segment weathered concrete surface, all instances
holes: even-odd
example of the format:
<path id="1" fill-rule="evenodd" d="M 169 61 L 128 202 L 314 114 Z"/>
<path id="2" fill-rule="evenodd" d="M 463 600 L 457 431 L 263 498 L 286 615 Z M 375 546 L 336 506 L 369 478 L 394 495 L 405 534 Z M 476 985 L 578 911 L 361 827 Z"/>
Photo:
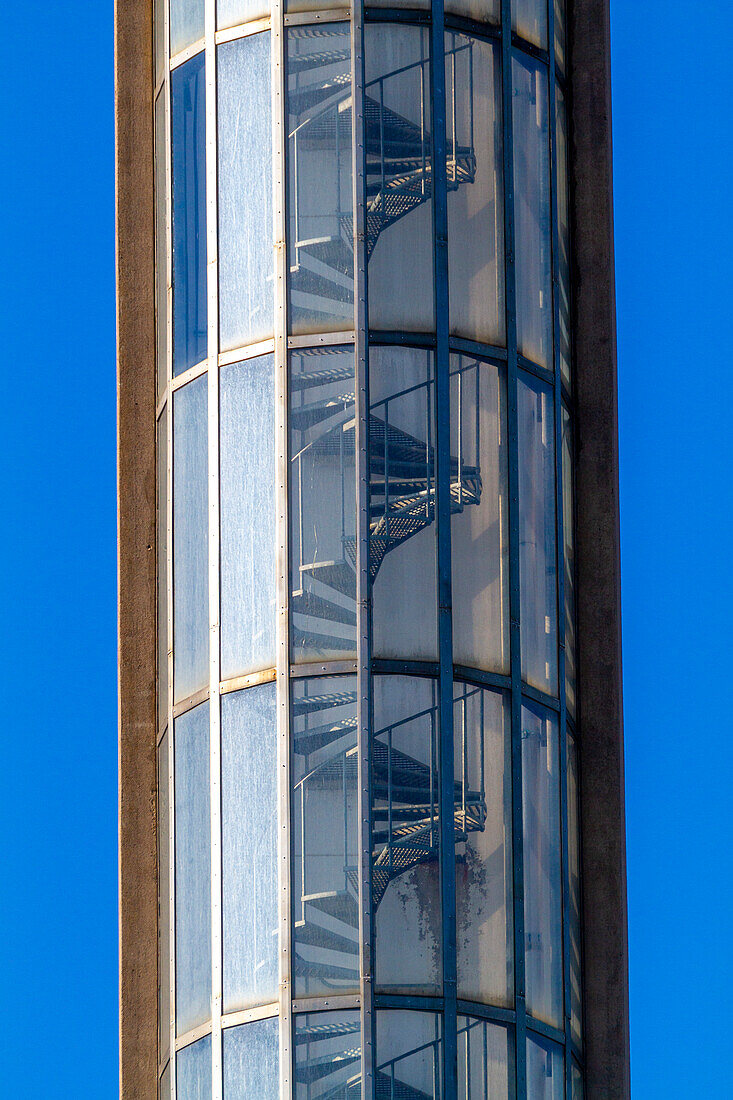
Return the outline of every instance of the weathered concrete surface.
<path id="1" fill-rule="evenodd" d="M 118 466 L 119 707 L 120 1046 L 121 1096 L 126 1100 L 155 1100 L 157 1091 L 157 915 L 155 721 L 156 620 L 154 318 L 154 214 L 152 96 L 152 13 L 150 0 L 116 0 L 116 73 Z"/>
<path id="2" fill-rule="evenodd" d="M 579 679 L 581 707 L 583 881 L 585 970 L 586 1095 L 592 1100 L 624 1100 L 630 1095 L 621 636 L 617 396 L 613 224 L 609 0 L 574 0 L 571 9 L 571 80 L 573 109 L 572 174 L 574 190 L 575 316 L 578 451 L 576 476 L 577 516 Z"/>

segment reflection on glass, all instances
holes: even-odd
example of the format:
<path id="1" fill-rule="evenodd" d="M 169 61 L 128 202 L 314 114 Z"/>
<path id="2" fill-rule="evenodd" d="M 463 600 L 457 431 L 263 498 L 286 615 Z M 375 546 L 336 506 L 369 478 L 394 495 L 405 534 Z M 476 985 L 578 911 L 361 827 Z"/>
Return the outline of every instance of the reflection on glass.
<path id="1" fill-rule="evenodd" d="M 157 543 L 157 702 L 158 728 L 162 728 L 167 716 L 168 698 L 168 612 L 167 598 L 168 542 L 167 517 L 167 466 L 168 462 L 167 443 L 167 410 L 164 411 L 157 423 L 157 448 L 156 463 L 157 493 L 156 533 Z"/>
<path id="2" fill-rule="evenodd" d="M 170 49 L 172 56 L 201 39 L 204 35 L 204 0 L 170 0 L 170 34 L 171 38 Z"/>
<path id="3" fill-rule="evenodd" d="M 583 1080 L 581 1072 L 577 1065 L 573 1061 L 571 1074 L 572 1078 L 572 1100 L 583 1100 L 584 1093 Z"/>
<path id="4" fill-rule="evenodd" d="M 498 23 L 500 18 L 500 0 L 447 0 L 445 7 L 446 13 L 465 17 L 480 22 Z"/>
<path id="5" fill-rule="evenodd" d="M 519 509 L 520 543 L 520 563 L 521 661 L 523 679 L 537 689 L 557 695 L 557 621 L 554 408 L 551 391 L 542 383 L 523 373 L 518 383 Z"/>
<path id="6" fill-rule="evenodd" d="M 163 1062 L 168 1058 L 170 1033 L 170 865 L 170 857 L 169 740 L 167 729 L 158 747 L 157 764 L 158 913 L 158 1043 L 159 1061 Z"/>
<path id="7" fill-rule="evenodd" d="M 270 15 L 270 4 L 265 0 L 216 0 L 217 24 L 217 29 L 225 29 L 235 27 L 257 19 L 266 17 Z"/>
<path id="8" fill-rule="evenodd" d="M 555 42 L 555 55 L 556 65 L 562 73 L 565 69 L 566 31 L 566 7 L 565 0 L 554 0 Z"/>
<path id="9" fill-rule="evenodd" d="M 166 58 L 165 53 L 165 0 L 155 0 L 154 5 L 154 31 L 155 53 L 155 64 L 156 84 L 162 79 L 165 67 Z"/>
<path id="10" fill-rule="evenodd" d="M 451 460 L 453 659 L 456 664 L 499 672 L 508 672 L 509 652 L 508 580 L 507 463 L 505 397 L 499 366 L 463 355 L 451 355 Z"/>
<path id="11" fill-rule="evenodd" d="M 328 677 L 292 681 L 292 850 L 293 854 L 292 881 L 294 972 L 295 996 L 310 996 L 359 991 L 359 948 L 358 859 L 359 847 L 356 677 Z"/>
<path id="12" fill-rule="evenodd" d="M 176 1100 L 212 1100 L 211 1036 L 207 1035 L 203 1038 L 179 1051 L 176 1056 Z"/>
<path id="13" fill-rule="evenodd" d="M 223 368 L 220 373 L 221 621 L 221 675 L 224 679 L 275 666 L 276 573 L 275 552 L 275 391 L 273 357 L 268 355 Z"/>
<path id="14" fill-rule="evenodd" d="M 369 560 L 373 610 L 373 653 L 380 658 L 437 659 L 437 610 L 435 507 L 435 452 L 434 359 L 431 351 L 396 347 L 373 347 L 370 351 L 370 412 L 369 435 L 370 467 L 370 533 Z"/>
<path id="15" fill-rule="evenodd" d="M 278 995 L 277 886 L 277 761 L 275 685 L 270 683 L 223 695 L 221 705 L 222 772 L 223 983 L 224 1011 L 228 1012 L 275 1001 Z"/>
<path id="16" fill-rule="evenodd" d="M 372 900 L 375 917 L 375 964 L 377 989 L 410 993 L 441 993 L 440 817 L 439 724 L 437 680 L 398 676 L 373 677 L 372 802 Z M 457 801 L 455 814 L 457 833 L 462 832 L 462 804 Z"/>
<path id="17" fill-rule="evenodd" d="M 567 706 L 570 714 L 575 716 L 577 681 L 576 654 L 575 596 L 574 502 L 572 430 L 569 414 L 563 404 L 562 411 L 562 478 L 564 589 L 565 655 L 565 685 Z"/>
<path id="18" fill-rule="evenodd" d="M 570 304 L 570 237 L 567 152 L 568 146 L 567 115 L 563 93 L 558 85 L 556 89 L 556 186 L 558 221 L 558 275 L 559 279 L 558 292 L 559 326 L 557 337 L 561 371 L 563 381 L 569 388 L 571 380 L 571 350 L 570 335 L 571 327 Z"/>
<path id="19" fill-rule="evenodd" d="M 173 400 L 173 506 L 174 529 L 173 548 L 174 630 L 174 702 L 185 699 L 207 685 L 209 676 L 208 505 L 207 379 L 205 374 L 176 391 Z"/>
<path id="20" fill-rule="evenodd" d="M 541 366 L 552 366 L 552 330 L 551 240 L 549 134 L 546 69 L 540 62 L 515 54 L 512 61 L 514 141 L 514 172 L 516 259 L 516 298 L 518 351 Z"/>
<path id="21" fill-rule="evenodd" d="M 474 1017 L 458 1016 L 458 1095 L 461 1100 L 505 1100 L 511 1095 L 510 1082 L 513 1076 L 513 1067 L 510 1063 L 511 1055 L 508 1029 Z"/>
<path id="22" fill-rule="evenodd" d="M 155 109 L 155 214 L 156 240 L 156 356 L 158 397 L 162 395 L 168 376 L 167 354 L 168 350 L 167 302 L 168 290 L 167 249 L 167 163 L 165 109 L 165 89 L 162 89 L 156 100 Z"/>
<path id="23" fill-rule="evenodd" d="M 173 374 L 177 375 L 207 358 L 207 290 L 205 134 L 205 83 L 204 54 L 200 53 L 173 71 L 171 75 L 171 116 L 173 196 Z"/>
<path id="24" fill-rule="evenodd" d="M 528 41 L 542 48 L 547 49 L 547 31 L 548 23 L 547 0 L 511 0 L 512 14 L 512 30 Z"/>
<path id="25" fill-rule="evenodd" d="M 568 734 L 567 745 L 567 798 L 568 842 L 569 910 L 568 916 L 570 963 L 571 1024 L 572 1039 L 578 1048 L 582 1043 L 582 936 L 581 913 L 580 850 L 579 793 L 578 758 L 575 740 Z"/>
<path id="26" fill-rule="evenodd" d="M 376 1095 L 380 1097 L 410 1100 L 441 1100 L 442 1051 L 441 1018 L 437 1013 L 396 1010 L 381 1010 L 376 1013 Z"/>
<path id="27" fill-rule="evenodd" d="M 331 1100 L 361 1100 L 361 1057 L 359 1012 L 341 1012 L 324 1012 L 296 1015 L 294 1035 L 295 1051 L 295 1100 L 315 1100 L 322 1097 Z"/>
<path id="28" fill-rule="evenodd" d="M 450 332 L 454 334 L 492 344 L 503 344 L 505 339 L 504 296 L 504 252 L 502 174 L 501 80 L 499 46 L 450 31 L 445 37 L 445 59 L 447 110 L 447 166 L 450 290 Z"/>
<path id="29" fill-rule="evenodd" d="M 295 662 L 352 656 L 356 654 L 356 545 L 354 363 L 353 346 L 291 352 L 289 357 L 290 431 L 290 502 L 291 636 L 292 658 Z"/>
<path id="30" fill-rule="evenodd" d="M 221 350 L 226 351 L 268 338 L 273 332 L 273 288 L 274 268 L 272 194 L 272 147 L 270 75 L 271 69 L 270 35 L 266 31 L 220 45 L 217 50 L 218 118 L 218 191 L 220 326 Z"/>
<path id="31" fill-rule="evenodd" d="M 528 1039 L 526 1045 L 527 1057 L 527 1100 L 564 1100 L 564 1063 L 562 1049 L 553 1043 L 536 1036 Z"/>
<path id="32" fill-rule="evenodd" d="M 158 1094 L 159 1100 L 171 1100 L 171 1078 L 170 1063 L 168 1063 L 165 1068 L 160 1078 Z"/>
<path id="33" fill-rule="evenodd" d="M 526 703 L 521 712 L 525 914 L 525 953 L 527 1010 L 532 1016 L 558 1028 L 562 1026 L 563 1012 L 561 842 L 560 809 L 560 777 L 557 715 Z"/>
<path id="34" fill-rule="evenodd" d="M 369 4 L 370 7 L 377 7 L 423 9 L 430 9 L 430 0 L 375 0 L 375 2 Z"/>
<path id="35" fill-rule="evenodd" d="M 511 807 L 511 772 L 509 722 L 502 694 L 457 681 L 454 685 L 454 734 L 456 858 L 456 896 L 458 997 L 469 1001 L 510 1006 L 512 1002 L 513 943 Z"/>
<path id="36" fill-rule="evenodd" d="M 210 772 L 209 705 L 207 701 L 182 715 L 174 723 L 175 777 L 175 888 L 176 910 L 176 1031 L 180 1036 L 210 1018 L 211 972 L 210 798 Z"/>
<path id="37" fill-rule="evenodd" d="M 352 202 L 351 155 L 352 135 L 350 33 L 348 22 L 289 28 L 287 34 L 288 181 L 290 327 L 295 334 L 353 329 L 354 232 Z"/>
<path id="38" fill-rule="evenodd" d="M 279 1069 L 279 1035 L 277 1018 L 271 1018 L 225 1029 L 222 1036 L 223 1051 L 224 1093 L 225 1100 L 279 1100 L 280 1094 Z"/>
<path id="39" fill-rule="evenodd" d="M 365 28 L 365 96 L 364 103 L 366 146 L 366 246 L 369 265 L 369 327 L 385 330 L 430 331 L 434 326 L 433 274 L 432 149 L 430 95 L 429 28 L 391 24 L 368 24 Z"/>

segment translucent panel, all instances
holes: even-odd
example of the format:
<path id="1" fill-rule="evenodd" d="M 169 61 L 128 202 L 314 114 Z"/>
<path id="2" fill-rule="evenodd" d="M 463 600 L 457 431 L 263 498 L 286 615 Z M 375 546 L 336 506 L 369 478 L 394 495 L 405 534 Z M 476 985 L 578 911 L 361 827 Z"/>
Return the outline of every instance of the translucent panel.
<path id="1" fill-rule="evenodd" d="M 584 1093 L 583 1080 L 581 1072 L 576 1064 L 573 1061 L 571 1075 L 572 1079 L 571 1084 L 572 1085 L 571 1092 L 572 1100 L 583 1100 Z"/>
<path id="2" fill-rule="evenodd" d="M 207 686 L 209 674 L 208 504 L 207 381 L 205 374 L 175 392 L 173 400 L 174 439 L 173 460 L 174 522 L 173 557 L 174 607 L 174 700 L 179 701 Z"/>
<path id="3" fill-rule="evenodd" d="M 277 758 L 275 685 L 271 683 L 223 695 L 221 705 L 222 741 L 222 813 L 223 965 L 224 1011 L 228 1012 L 276 1000 L 278 993 L 277 836 Z"/>
<path id="4" fill-rule="evenodd" d="M 170 1062 L 165 1068 L 159 1080 L 158 1093 L 159 1100 L 171 1100 L 171 1077 Z"/>
<path id="5" fill-rule="evenodd" d="M 398 676 L 373 677 L 372 802 L 372 896 L 375 924 L 375 965 L 377 989 L 410 993 L 441 993 L 440 811 L 438 681 Z M 460 808 L 456 807 L 456 829 L 461 831 Z"/>
<path id="6" fill-rule="evenodd" d="M 522 707 L 522 781 L 524 856 L 526 1001 L 528 1014 L 558 1028 L 562 1026 L 563 1010 L 561 840 L 560 809 L 560 776 L 557 715 L 526 704 Z"/>
<path id="7" fill-rule="evenodd" d="M 184 64 L 177 67 L 171 74 L 171 108 L 173 195 L 173 371 L 176 376 L 207 357 L 207 287 L 205 139 L 206 135 L 204 54 L 200 53 Z"/>
<path id="8" fill-rule="evenodd" d="M 451 452 L 453 659 L 455 664 L 508 673 L 509 661 L 509 582 L 507 448 L 505 396 L 502 374 L 498 366 L 461 355 L 451 355 Z"/>
<path id="9" fill-rule="evenodd" d="M 504 220 L 502 186 L 501 68 L 499 46 L 449 31 L 445 37 L 447 116 L 447 165 L 450 291 L 450 332 L 454 334 L 492 344 L 503 344 L 505 339 L 504 270 Z"/>
<path id="10" fill-rule="evenodd" d="M 179 1051 L 176 1057 L 176 1100 L 211 1100 L 212 1092 L 211 1036 L 207 1035 L 203 1038 Z"/>
<path id="11" fill-rule="evenodd" d="M 567 798 L 568 844 L 569 908 L 568 916 L 570 967 L 571 1021 L 572 1040 L 579 1048 L 582 1043 L 582 944 L 580 843 L 578 758 L 575 740 L 568 735 L 567 746 Z"/>
<path id="12" fill-rule="evenodd" d="M 566 36 L 567 32 L 566 23 L 566 7 L 565 0 L 554 0 L 554 13 L 555 27 L 554 34 L 555 56 L 556 64 L 562 73 L 565 71 L 566 58 L 566 47 L 567 43 Z"/>
<path id="13" fill-rule="evenodd" d="M 271 59 L 269 31 L 223 44 L 217 48 L 218 80 L 218 158 L 220 337 L 221 350 L 226 351 L 270 337 L 273 333 L 274 269 L 272 194 Z"/>
<path id="14" fill-rule="evenodd" d="M 168 330 L 167 307 L 168 285 L 167 204 L 167 163 L 165 105 L 165 89 L 158 94 L 155 105 L 155 196 L 156 244 L 156 368 L 158 395 L 164 390 L 168 374 Z"/>
<path id="15" fill-rule="evenodd" d="M 290 329 L 297 334 L 353 329 L 354 241 L 351 158 L 352 132 L 350 35 L 349 22 L 291 28 L 287 32 L 288 190 Z"/>
<path id="16" fill-rule="evenodd" d="M 356 655 L 356 549 L 354 363 L 353 346 L 290 352 L 290 465 L 291 635 L 292 659 L 297 662 Z"/>
<path id="17" fill-rule="evenodd" d="M 328 677 L 293 681 L 291 734 L 292 772 L 292 881 L 294 973 L 295 996 L 310 996 L 359 991 L 359 920 L 358 865 L 359 845 L 356 677 Z"/>
<path id="18" fill-rule="evenodd" d="M 285 0 L 285 9 L 287 13 L 304 12 L 325 10 L 330 11 L 342 8 L 348 9 L 350 5 L 348 0 Z"/>
<path id="19" fill-rule="evenodd" d="M 513 1093 L 510 1087 L 514 1072 L 508 1029 L 474 1017 L 458 1016 L 458 1100 L 507 1100 Z"/>
<path id="20" fill-rule="evenodd" d="M 156 457 L 157 501 L 156 522 L 157 556 L 157 702 L 158 728 L 161 729 L 167 718 L 168 698 L 168 617 L 167 587 L 168 571 L 167 472 L 168 457 L 167 444 L 167 417 L 165 409 L 158 421 L 157 430 L 157 453 Z"/>
<path id="21" fill-rule="evenodd" d="M 270 15 L 270 3 L 266 0 L 216 0 L 217 22 L 217 29 L 225 29 L 237 26 L 257 19 L 266 17 Z"/>
<path id="22" fill-rule="evenodd" d="M 211 978 L 210 837 L 210 769 L 209 706 L 207 702 L 187 712 L 175 721 L 175 862 L 176 932 L 176 1034 L 181 1035 L 210 1018 Z"/>
<path id="23" fill-rule="evenodd" d="M 158 748 L 157 769 L 158 908 L 158 1061 L 163 1062 L 168 1058 L 170 1033 L 170 889 L 170 853 L 169 738 L 166 730 Z"/>
<path id="24" fill-rule="evenodd" d="M 165 0 L 155 0 L 154 7 L 154 28 L 155 50 L 155 65 L 156 83 L 161 80 L 164 73 L 166 59 L 165 52 Z"/>
<path id="25" fill-rule="evenodd" d="M 204 0 L 170 0 L 170 33 L 171 39 L 170 48 L 172 56 L 204 37 Z"/>
<path id="26" fill-rule="evenodd" d="M 456 896 L 458 997 L 469 1001 L 511 1006 L 513 990 L 512 827 L 510 721 L 502 694 L 464 683 L 455 683 L 454 688 L 454 757 L 456 788 Z"/>
<path id="27" fill-rule="evenodd" d="M 547 0 L 511 0 L 512 16 L 512 30 L 528 41 L 542 48 L 547 49 L 548 21 Z"/>
<path id="28" fill-rule="evenodd" d="M 522 373 L 518 385 L 519 501 L 520 555 L 521 666 L 523 678 L 534 687 L 552 694 L 557 694 L 557 616 L 554 415 L 552 392 L 539 381 Z"/>
<path id="29" fill-rule="evenodd" d="M 521 354 L 543 366 L 552 366 L 552 330 L 551 239 L 549 138 L 546 68 L 542 64 L 526 57 L 515 54 L 512 63 L 514 142 L 515 244 L 516 258 L 516 299 L 518 348 Z"/>
<path id="30" fill-rule="evenodd" d="M 564 590 L 565 648 L 565 686 L 567 707 L 570 714 L 575 716 L 577 683 L 575 568 L 573 461 L 572 429 L 569 414 L 563 405 L 562 412 L 562 479 Z"/>
<path id="31" fill-rule="evenodd" d="M 273 357 L 268 355 L 224 368 L 220 372 L 221 566 L 221 675 L 224 679 L 275 666 L 276 569 L 275 500 L 275 391 Z"/>
<path id="32" fill-rule="evenodd" d="M 388 1098 L 419 1098 L 423 1100 L 441 1100 L 442 1054 L 441 1017 L 436 1013 L 395 1010 L 381 1010 L 376 1012 L 376 1091 L 378 1096 Z"/>
<path id="33" fill-rule="evenodd" d="M 447 0 L 445 7 L 446 14 L 454 14 L 482 22 L 496 23 L 500 22 L 500 0 Z"/>
<path id="34" fill-rule="evenodd" d="M 370 351 L 370 548 L 369 553 L 373 616 L 373 655 L 385 658 L 437 659 L 437 593 L 436 570 L 434 359 L 431 351 L 396 347 L 373 347 Z"/>
<path id="35" fill-rule="evenodd" d="M 295 1087 L 294 1094 L 295 1100 L 314 1100 L 318 1097 L 332 1098 L 332 1100 L 359 1100 L 361 1076 L 360 1021 L 359 1012 L 320 1012 L 295 1016 Z"/>
<path id="36" fill-rule="evenodd" d="M 429 31 L 428 27 L 370 24 L 365 27 L 365 113 L 368 275 L 369 279 L 369 327 L 385 330 L 430 331 L 434 326 L 432 182 L 432 144 L 430 106 Z"/>
<path id="37" fill-rule="evenodd" d="M 559 278 L 558 293 L 559 325 L 557 336 L 561 371 L 563 380 L 569 388 L 571 381 L 570 247 L 568 175 L 567 155 L 568 150 L 567 115 L 564 96 L 558 85 L 556 91 L 556 183 L 558 226 L 558 274 Z"/>
<path id="38" fill-rule="evenodd" d="M 562 1049 L 554 1044 L 536 1037 L 528 1038 L 526 1043 L 527 1059 L 527 1100 L 564 1100 L 564 1062 Z"/>
<path id="39" fill-rule="evenodd" d="M 280 1094 L 279 1069 L 279 1023 L 276 1017 L 223 1030 L 223 1048 L 224 1100 L 279 1100 Z"/>

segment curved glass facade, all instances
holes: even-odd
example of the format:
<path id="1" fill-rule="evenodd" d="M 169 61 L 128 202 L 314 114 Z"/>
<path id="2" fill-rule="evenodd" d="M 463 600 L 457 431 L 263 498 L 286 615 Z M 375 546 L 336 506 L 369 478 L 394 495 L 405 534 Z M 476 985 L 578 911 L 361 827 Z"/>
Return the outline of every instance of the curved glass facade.
<path id="1" fill-rule="evenodd" d="M 159 0 L 156 4 L 156 186 L 158 462 L 159 1095 L 166 1100 L 378 1100 L 570 1100 L 583 1094 L 580 860 L 573 502 L 573 403 L 565 18 L 563 0 L 474 0 L 347 7 L 325 1 Z"/>

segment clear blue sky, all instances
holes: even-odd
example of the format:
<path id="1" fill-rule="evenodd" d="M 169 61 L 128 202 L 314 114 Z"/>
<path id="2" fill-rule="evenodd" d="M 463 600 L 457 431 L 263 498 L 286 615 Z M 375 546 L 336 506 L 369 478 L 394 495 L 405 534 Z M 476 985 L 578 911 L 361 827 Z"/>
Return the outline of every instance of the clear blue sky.
<path id="1" fill-rule="evenodd" d="M 6 4 L 0 189 L 2 399 L 0 403 L 0 444 L 6 534 L 0 548 L 3 745 L 0 772 L 0 1092 L 17 1098 L 111 1098 L 117 1094 L 115 504 L 112 1 Z M 733 370 L 725 330 L 732 316 L 733 254 L 730 45 L 733 40 L 733 7 L 728 0 L 709 0 L 697 11 L 677 0 L 613 0 L 617 249 L 633 1079 L 635 1100 L 730 1095 L 728 1006 L 733 975 L 733 862 L 730 856 L 733 756 L 731 513 Z M 693 33 L 696 14 L 705 28 L 704 47 Z"/>

